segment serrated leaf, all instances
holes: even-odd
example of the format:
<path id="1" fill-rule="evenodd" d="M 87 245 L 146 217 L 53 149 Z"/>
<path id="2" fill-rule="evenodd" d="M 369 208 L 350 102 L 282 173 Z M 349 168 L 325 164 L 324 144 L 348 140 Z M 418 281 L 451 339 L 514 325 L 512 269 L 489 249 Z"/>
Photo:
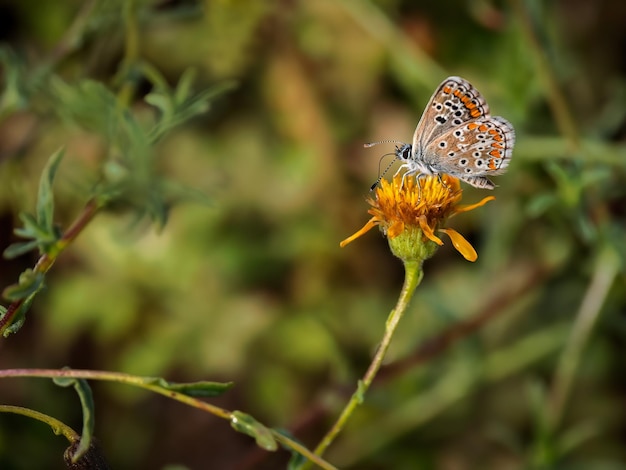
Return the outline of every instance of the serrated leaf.
<path id="1" fill-rule="evenodd" d="M 93 437 L 93 432 L 95 424 L 94 415 L 94 404 L 92 391 L 87 381 L 83 379 L 79 379 L 71 377 L 57 377 L 52 379 L 56 385 L 64 387 L 73 386 L 79 397 L 81 404 L 83 419 L 83 426 L 79 445 L 71 457 L 72 462 L 76 463 L 80 458 L 86 454 L 90 447 Z"/>
<path id="2" fill-rule="evenodd" d="M 7 287 L 3 292 L 3 297 L 10 301 L 16 301 L 24 299 L 34 294 L 43 287 L 44 275 L 43 273 L 35 272 L 31 269 L 28 269 L 23 272 L 20 275 L 18 283 Z"/>
<path id="3" fill-rule="evenodd" d="M 52 190 L 52 186 L 57 169 L 64 155 L 64 149 L 59 149 L 50 157 L 46 166 L 41 176 L 36 208 L 37 220 L 39 226 L 49 234 L 54 233 L 53 221 L 54 211 L 54 200 Z"/>
<path id="4" fill-rule="evenodd" d="M 232 382 L 223 383 L 208 381 L 203 381 L 187 383 L 181 383 L 169 382 L 162 378 L 147 378 L 143 381 L 148 384 L 152 384 L 157 385 L 165 389 L 177 392 L 192 397 L 215 397 L 223 394 L 233 386 Z"/>
<path id="5" fill-rule="evenodd" d="M 248 435 L 254 438 L 258 446 L 269 451 L 276 451 L 279 445 L 268 428 L 249 415 L 240 411 L 233 411 L 231 414 L 231 426 L 237 431 Z"/>
<path id="6" fill-rule="evenodd" d="M 13 259 L 38 247 L 38 242 L 35 240 L 31 241 L 25 242 L 18 242 L 10 245 L 4 250 L 3 255 L 6 259 Z"/>

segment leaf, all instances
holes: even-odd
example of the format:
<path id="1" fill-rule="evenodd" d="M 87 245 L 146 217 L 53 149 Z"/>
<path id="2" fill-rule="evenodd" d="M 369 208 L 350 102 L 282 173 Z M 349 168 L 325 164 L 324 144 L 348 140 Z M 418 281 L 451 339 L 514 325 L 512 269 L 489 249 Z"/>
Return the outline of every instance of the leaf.
<path id="1" fill-rule="evenodd" d="M 275 451 L 278 449 L 278 445 L 270 430 L 249 415 L 240 411 L 233 411 L 231 414 L 231 426 L 237 431 L 248 435 L 254 438 L 258 446 L 269 451 Z"/>
<path id="2" fill-rule="evenodd" d="M 3 337 L 7 338 L 11 334 L 17 333 L 24 323 L 25 321 L 25 314 L 29 309 L 33 301 L 35 294 L 34 294 L 29 297 L 19 306 L 17 311 L 13 317 L 11 324 L 5 329 L 3 333 Z"/>
<path id="3" fill-rule="evenodd" d="M 93 394 L 86 380 L 69 377 L 58 377 L 53 379 L 54 383 L 59 386 L 66 387 L 73 386 L 79 397 L 81 404 L 83 415 L 83 426 L 79 445 L 78 446 L 71 457 L 72 462 L 75 463 L 83 457 L 89 449 L 92 444 L 94 425 L 95 427 Z"/>
<path id="4" fill-rule="evenodd" d="M 39 190 L 36 210 L 38 225 L 48 234 L 54 234 L 53 220 L 54 210 L 54 200 L 52 190 L 52 184 L 59 165 L 64 155 L 64 150 L 59 148 L 49 159 L 40 179 Z"/>
<path id="5" fill-rule="evenodd" d="M 174 93 L 174 101 L 176 104 L 185 102 L 191 93 L 192 85 L 197 75 L 196 69 L 192 67 L 188 67 L 183 73 L 179 80 Z"/>
<path id="6" fill-rule="evenodd" d="M 23 224 L 23 228 L 16 228 L 14 231 L 15 234 L 23 238 L 30 238 L 37 239 L 43 237 L 45 234 L 45 232 L 37 220 L 32 214 L 24 212 L 19 213 L 19 217 Z"/>
<path id="7" fill-rule="evenodd" d="M 28 269 L 23 272 L 20 275 L 18 283 L 6 287 L 3 292 L 3 297 L 10 301 L 18 301 L 26 298 L 34 294 L 43 287 L 44 275 L 43 273 L 33 271 L 32 269 Z"/>
<path id="8" fill-rule="evenodd" d="M 146 378 L 143 383 L 157 385 L 165 389 L 177 392 L 192 397 L 215 397 L 223 394 L 233 386 L 233 382 L 222 383 L 209 381 L 202 381 L 187 383 L 181 383 L 169 382 L 162 378 Z"/>
<path id="9" fill-rule="evenodd" d="M 38 247 L 38 241 L 36 240 L 25 242 L 19 242 L 12 244 L 5 249 L 3 256 L 7 259 L 13 259 Z"/>

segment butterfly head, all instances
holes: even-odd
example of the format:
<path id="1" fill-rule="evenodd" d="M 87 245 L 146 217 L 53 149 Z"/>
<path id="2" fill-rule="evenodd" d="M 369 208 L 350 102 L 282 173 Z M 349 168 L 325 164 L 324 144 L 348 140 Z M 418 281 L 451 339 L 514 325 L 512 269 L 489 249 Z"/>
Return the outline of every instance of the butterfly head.
<path id="1" fill-rule="evenodd" d="M 396 158 L 402 161 L 408 161 L 413 159 L 413 149 L 411 144 L 402 143 L 402 145 L 397 145 L 395 150 L 395 154 Z"/>

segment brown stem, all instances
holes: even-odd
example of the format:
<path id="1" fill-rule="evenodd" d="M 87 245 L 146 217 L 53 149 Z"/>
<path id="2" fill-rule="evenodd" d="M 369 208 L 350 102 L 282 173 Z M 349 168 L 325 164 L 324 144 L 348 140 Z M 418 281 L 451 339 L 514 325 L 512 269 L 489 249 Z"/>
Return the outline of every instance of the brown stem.
<path id="1" fill-rule="evenodd" d="M 59 255 L 77 237 L 93 218 L 101 206 L 93 199 L 88 202 L 79 216 L 66 231 L 49 252 L 41 255 L 34 268 L 34 273 L 46 273 L 52 266 Z M 21 307 L 27 299 L 20 299 L 11 303 L 7 309 L 6 313 L 0 318 L 0 335 L 5 334 L 6 329 L 12 324 Z"/>

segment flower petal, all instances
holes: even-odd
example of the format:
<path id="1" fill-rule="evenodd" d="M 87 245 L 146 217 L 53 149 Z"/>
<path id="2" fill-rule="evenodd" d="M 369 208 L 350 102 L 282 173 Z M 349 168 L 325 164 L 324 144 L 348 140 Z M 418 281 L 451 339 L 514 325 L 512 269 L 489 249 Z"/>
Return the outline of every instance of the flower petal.
<path id="1" fill-rule="evenodd" d="M 496 200 L 494 196 L 487 196 L 477 203 L 468 205 L 461 205 L 457 206 L 454 210 L 454 214 L 470 211 L 482 206 L 488 202 L 492 200 Z"/>
<path id="2" fill-rule="evenodd" d="M 355 233 L 349 237 L 340 242 L 340 247 L 344 247 L 348 244 L 367 232 L 376 226 L 376 217 L 372 217 L 362 228 Z"/>
<path id="3" fill-rule="evenodd" d="M 400 220 L 398 220 L 393 222 L 391 226 L 388 229 L 386 234 L 389 239 L 392 239 L 396 237 L 401 234 L 404 230 L 405 226 L 404 222 Z"/>
<path id="4" fill-rule="evenodd" d="M 443 241 L 433 233 L 435 232 L 432 229 L 428 224 L 425 216 L 420 216 L 418 220 L 421 229 L 424 235 L 432 241 L 441 246 L 443 245 Z"/>
<path id="5" fill-rule="evenodd" d="M 477 253 L 470 243 L 459 233 L 455 230 L 450 228 L 446 228 L 438 230 L 447 234 L 451 240 L 455 248 L 461 253 L 463 257 L 469 261 L 474 262 L 478 257 Z"/>

